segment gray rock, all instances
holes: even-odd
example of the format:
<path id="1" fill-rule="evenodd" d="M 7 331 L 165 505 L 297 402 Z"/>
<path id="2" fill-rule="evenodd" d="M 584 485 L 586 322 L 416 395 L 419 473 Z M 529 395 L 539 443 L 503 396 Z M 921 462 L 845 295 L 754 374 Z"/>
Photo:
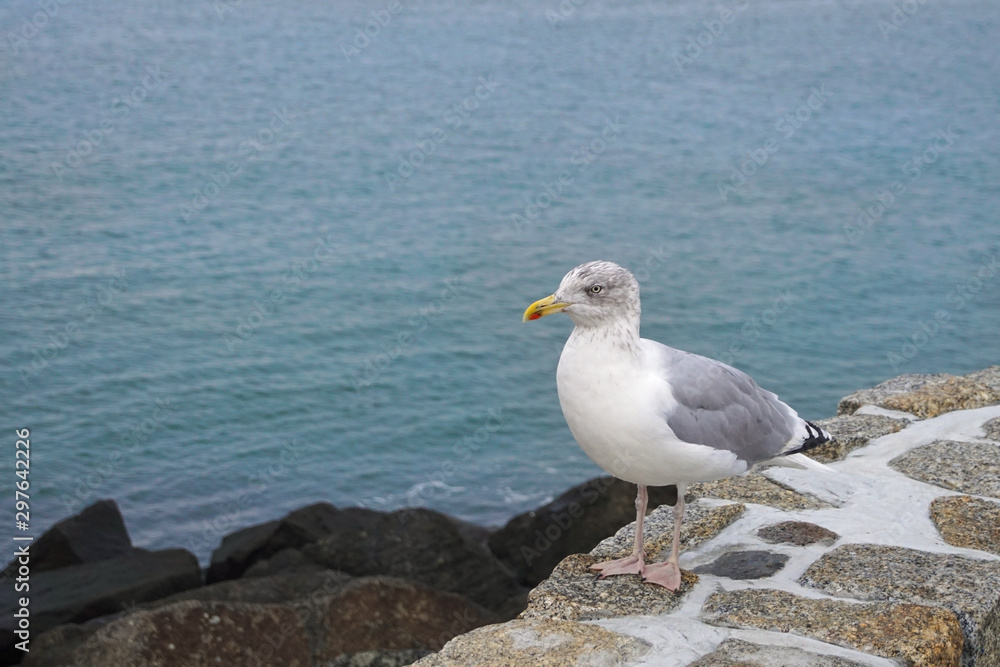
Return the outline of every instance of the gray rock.
<path id="1" fill-rule="evenodd" d="M 201 585 L 201 575 L 196 558 L 186 550 L 174 549 L 154 552 L 138 551 L 126 556 L 90 563 L 85 563 L 40 573 L 31 577 L 30 606 L 32 633 L 37 634 L 66 623 L 80 623 L 99 616 L 118 613 L 129 607 Z M 0 649 L 0 659 L 10 661 L 14 642 L 14 611 L 16 602 L 12 589 L 6 589 L 0 598 L 0 636 L 4 641 Z"/>
<path id="2" fill-rule="evenodd" d="M 287 548 L 300 549 L 304 546 L 315 542 L 325 536 L 346 529 L 364 530 L 372 525 L 382 513 L 361 508 L 349 508 L 340 510 L 328 503 L 316 503 L 292 512 L 282 519 L 249 527 L 226 536 L 213 554 L 206 580 L 211 583 L 239 577 L 255 562 L 268 558 Z"/>
<path id="3" fill-rule="evenodd" d="M 600 580 L 590 566 L 598 562 L 626 556 L 633 550 L 634 523 L 621 529 L 613 536 L 604 540 L 589 554 L 574 554 L 563 560 L 548 578 L 530 593 L 528 608 L 521 614 L 521 618 L 579 620 L 587 620 L 630 615 L 661 614 L 677 609 L 699 578 L 695 574 L 682 570 L 682 583 L 678 592 L 671 592 L 660 586 L 644 583 L 637 575 L 619 575 Z M 744 512 L 744 506 L 736 504 L 710 507 L 703 503 L 693 503 L 687 507 L 681 535 L 681 549 L 691 548 L 711 538 L 738 518 Z M 665 559 L 671 549 L 673 521 L 671 507 L 661 506 L 645 519 L 644 528 L 647 562 L 652 563 Z"/>
<path id="4" fill-rule="evenodd" d="M 941 384 L 954 376 L 946 374 L 905 374 L 881 383 L 872 388 L 859 390 L 841 399 L 837 408 L 837 415 L 847 415 L 851 414 L 864 405 L 871 405 L 882 406 L 885 401 L 889 397 L 913 392 L 930 384 Z"/>
<path id="5" fill-rule="evenodd" d="M 951 554 L 936 554 L 898 547 L 851 544 L 839 547 L 821 557 L 800 578 L 798 582 L 835 596 L 878 601 L 899 601 L 943 607 L 956 613 L 965 637 L 962 665 L 1000 665 L 1000 562 L 973 559 Z"/>
<path id="6" fill-rule="evenodd" d="M 784 543 L 799 546 L 806 546 L 812 544 L 831 545 L 839 538 L 838 534 L 823 527 L 812 523 L 800 521 L 787 521 L 760 528 L 757 532 L 757 536 L 763 541 L 774 544 Z"/>
<path id="7" fill-rule="evenodd" d="M 711 482 L 690 484 L 688 491 L 691 497 L 704 497 L 758 504 L 788 510 L 815 509 L 829 507 L 829 504 L 814 497 L 800 493 L 784 485 L 778 483 L 755 471 L 747 475 L 727 478 Z"/>
<path id="8" fill-rule="evenodd" d="M 734 638 L 730 638 L 721 643 L 716 650 L 692 663 L 687 667 L 867 667 L 867 663 L 862 663 L 830 655 L 823 655 L 788 646 L 763 645 L 749 642 Z"/>
<path id="9" fill-rule="evenodd" d="M 761 550 L 749 550 L 728 552 L 710 563 L 696 567 L 692 571 L 698 574 L 707 574 L 739 580 L 757 579 L 769 577 L 783 568 L 789 557 L 785 555 Z"/>
<path id="10" fill-rule="evenodd" d="M 411 664 L 433 652 L 421 649 L 405 649 L 403 650 L 374 650 L 342 655 L 332 660 L 322 663 L 317 667 L 403 667 Z"/>
<path id="11" fill-rule="evenodd" d="M 100 500 L 85 508 L 78 514 L 58 522 L 31 544 L 31 573 L 35 574 L 76 564 L 96 562 L 130 554 L 135 550 L 124 524 L 118 505 L 113 499 Z M 3 571 L 5 576 L 17 569 L 15 562 Z"/>
<path id="12" fill-rule="evenodd" d="M 738 503 L 714 506 L 698 501 L 687 504 L 679 543 L 681 551 L 693 548 L 712 538 L 739 518 L 745 510 L 745 506 Z M 648 562 L 665 559 L 669 554 L 672 544 L 673 522 L 673 508 L 668 506 L 662 506 L 650 514 L 644 521 L 645 552 Z M 634 539 L 635 521 L 622 528 L 614 535 L 605 539 L 591 551 L 591 555 L 603 560 L 622 557 L 632 552 Z"/>
<path id="13" fill-rule="evenodd" d="M 964 376 L 965 379 L 982 384 L 989 387 L 995 391 L 1000 392 L 1000 365 L 995 365 L 984 369 L 970 373 Z"/>
<path id="14" fill-rule="evenodd" d="M 1000 498 L 1000 445 L 988 442 L 967 442 L 939 440 L 912 450 L 890 461 L 890 466 L 912 478 L 951 490 L 969 494 L 989 496 Z"/>
<path id="15" fill-rule="evenodd" d="M 946 542 L 954 546 L 985 551 L 1000 555 L 1000 503 L 970 496 L 946 496 L 933 499 L 930 508 L 931 518 Z"/>
<path id="16" fill-rule="evenodd" d="M 983 429 L 985 433 L 985 437 L 991 440 L 1000 441 L 1000 417 L 989 420 L 983 424 Z"/>
<path id="17" fill-rule="evenodd" d="M 812 599 L 773 589 L 744 589 L 716 592 L 709 596 L 701 610 L 701 619 L 709 624 L 737 628 L 753 628 L 776 632 L 797 634 L 859 651 L 893 659 L 907 665 L 930 667 L 957 665 L 962 652 L 962 631 L 953 612 L 936 607 L 911 604 L 880 602 L 857 603 L 832 599 Z"/>
<path id="18" fill-rule="evenodd" d="M 515 517 L 489 537 L 489 547 L 499 559 L 516 572 L 521 583 L 533 586 L 545 579 L 559 562 L 569 554 L 589 552 L 602 540 L 635 519 L 635 507 L 636 485 L 611 477 L 599 477 L 572 488 L 547 505 Z M 676 501 L 676 486 L 664 487 L 649 487 L 649 512 L 662 504 L 673 505 Z"/>
<path id="19" fill-rule="evenodd" d="M 596 626 L 569 621 L 547 620 L 516 620 L 479 629 L 459 637 L 448 643 L 442 651 L 418 661 L 415 665 L 421 667 L 553 667 L 585 666 L 616 667 L 630 664 L 649 652 L 651 645 L 644 640 L 615 632 Z"/>
<path id="20" fill-rule="evenodd" d="M 522 590 L 512 573 L 485 547 L 463 536 L 450 518 L 440 513 L 420 508 L 378 515 L 371 525 L 342 525 L 333 533 L 301 549 L 313 561 L 353 576 L 388 575 L 417 581 L 436 589 L 460 594 L 492 611 L 502 610 L 510 599 L 521 594 Z"/>
<path id="21" fill-rule="evenodd" d="M 838 414 L 852 413 L 864 404 L 873 404 L 888 409 L 910 413 L 922 419 L 934 417 L 944 413 L 956 410 L 972 409 L 1000 403 L 1000 390 L 970 378 L 945 375 L 922 376 L 908 375 L 883 383 L 872 389 L 861 391 L 844 398 L 838 407 Z"/>
<path id="22" fill-rule="evenodd" d="M 882 415 L 860 414 L 846 414 L 816 421 L 815 423 L 826 430 L 833 436 L 833 440 L 808 451 L 808 456 L 824 463 L 843 459 L 853 450 L 866 446 L 872 440 L 899 431 L 907 425 L 908 421 L 895 419 Z"/>

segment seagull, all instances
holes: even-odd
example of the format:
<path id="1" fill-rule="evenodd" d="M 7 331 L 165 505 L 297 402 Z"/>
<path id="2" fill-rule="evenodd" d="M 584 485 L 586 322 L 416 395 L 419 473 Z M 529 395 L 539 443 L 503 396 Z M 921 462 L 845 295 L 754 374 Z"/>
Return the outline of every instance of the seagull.
<path id="1" fill-rule="evenodd" d="M 827 467 L 800 453 L 832 440 L 829 433 L 801 417 L 774 394 L 759 387 L 750 376 L 721 362 L 640 337 L 640 286 L 631 272 L 611 261 L 592 261 L 578 266 L 565 275 L 555 293 L 528 306 L 523 322 L 565 311 L 575 325 L 561 353 L 556 375 L 559 400 L 566 421 L 577 443 L 596 464 L 617 478 L 637 484 L 635 543 L 631 556 L 593 565 L 602 579 L 610 575 L 637 574 L 648 582 L 676 591 L 682 582 L 678 559 L 686 487 L 689 483 L 711 481 L 746 474 L 755 464 L 764 463 L 829 471 Z M 643 526 L 648 486 L 677 485 L 672 551 L 665 562 L 645 565 Z"/>

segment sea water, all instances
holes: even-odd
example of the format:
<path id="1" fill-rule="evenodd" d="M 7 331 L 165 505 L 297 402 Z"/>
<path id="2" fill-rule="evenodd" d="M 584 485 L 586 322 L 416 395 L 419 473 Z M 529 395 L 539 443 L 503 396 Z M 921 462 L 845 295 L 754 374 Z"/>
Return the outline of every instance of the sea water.
<path id="1" fill-rule="evenodd" d="M 964 373 L 998 362 L 1000 137 L 1000 5 L 969 0 L 737 0 L 676 2 L 379 0 L 369 2 L 244 0 L 52 2 L 13 0 L 0 6 L 0 230 L 2 399 L 8 455 L 0 457 L 0 488 L 14 488 L 14 428 L 31 428 L 31 515 L 34 534 L 101 497 L 117 499 L 137 546 L 185 546 L 204 560 L 225 533 L 317 500 L 387 509 L 420 504 L 493 526 L 600 472 L 575 445 L 560 413 L 553 375 L 570 323 L 562 316 L 522 325 L 523 308 L 554 291 L 564 273 L 582 261 L 606 257 L 633 268 L 642 283 L 644 336 L 735 364 L 811 419 L 831 416 L 841 395 L 908 371 Z M 13 531 L 13 501 L 0 504 L 0 520 Z"/>

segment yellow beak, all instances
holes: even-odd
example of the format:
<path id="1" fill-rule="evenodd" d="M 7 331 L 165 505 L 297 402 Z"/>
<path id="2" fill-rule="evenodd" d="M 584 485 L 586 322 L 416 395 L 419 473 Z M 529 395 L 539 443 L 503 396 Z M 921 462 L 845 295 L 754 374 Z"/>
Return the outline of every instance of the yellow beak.
<path id="1" fill-rule="evenodd" d="M 560 312 L 570 305 L 569 303 L 557 302 L 553 294 L 530 305 L 524 313 L 522 321 L 525 322 L 531 320 L 535 320 L 547 315 Z"/>

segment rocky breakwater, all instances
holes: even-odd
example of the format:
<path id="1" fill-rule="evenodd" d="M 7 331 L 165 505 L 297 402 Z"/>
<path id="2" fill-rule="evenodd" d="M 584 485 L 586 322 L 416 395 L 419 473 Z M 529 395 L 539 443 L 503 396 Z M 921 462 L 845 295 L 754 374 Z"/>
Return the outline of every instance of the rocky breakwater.
<path id="1" fill-rule="evenodd" d="M 514 620 L 477 629 L 449 641 L 442 650 L 415 663 L 421 667 L 498 667 L 502 665 L 645 665 L 706 667 L 783 665 L 841 667 L 864 665 L 1000 667 L 1000 365 L 967 376 L 905 375 L 843 398 L 836 417 L 820 421 L 836 440 L 811 454 L 835 470 L 829 473 L 773 467 L 739 478 L 692 486 L 682 537 L 682 586 L 676 594 L 626 575 L 599 581 L 588 568 L 594 562 L 629 553 L 633 527 L 626 526 L 588 552 L 568 556 L 529 595 L 527 609 Z M 672 520 L 669 509 L 661 506 L 645 521 L 647 560 L 661 559 L 670 547 Z"/>
<path id="2" fill-rule="evenodd" d="M 519 516 L 497 531 L 473 525 L 425 508 L 412 508 L 389 513 L 317 503 L 297 510 L 280 519 L 249 527 L 225 536 L 203 572 L 192 554 L 180 549 L 152 552 L 133 547 L 116 503 L 104 499 L 49 529 L 32 547 L 32 632 L 29 654 L 16 650 L 10 585 L 3 591 L 0 627 L 4 665 L 22 660 L 26 667 L 186 666 L 243 667 L 261 666 L 402 666 L 440 649 L 450 639 L 480 626 L 510 620 L 526 608 L 528 587 L 544 580 L 567 554 L 588 550 L 632 519 L 634 487 L 605 476 L 570 489 L 546 506 Z M 651 491 L 651 504 L 674 503 L 677 490 L 670 488 Z"/>

